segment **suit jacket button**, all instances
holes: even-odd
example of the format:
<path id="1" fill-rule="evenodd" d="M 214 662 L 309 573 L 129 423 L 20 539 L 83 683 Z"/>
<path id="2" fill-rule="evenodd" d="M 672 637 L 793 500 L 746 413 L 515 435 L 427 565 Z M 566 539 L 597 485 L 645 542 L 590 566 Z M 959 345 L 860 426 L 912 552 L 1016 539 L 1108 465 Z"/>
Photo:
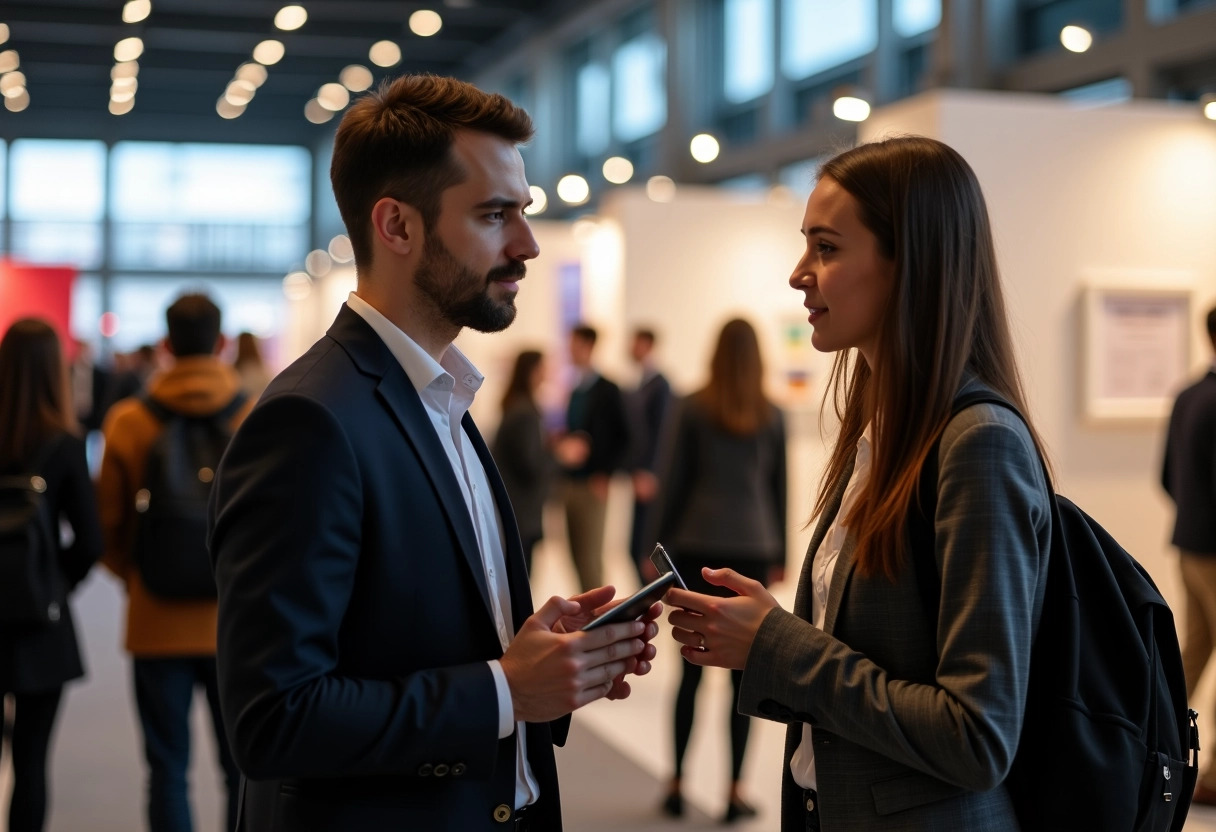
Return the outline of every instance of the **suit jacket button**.
<path id="1" fill-rule="evenodd" d="M 455 763 L 451 768 L 451 774 L 454 776 L 459 776 L 463 775 L 466 771 L 466 766 L 462 763 Z"/>
<path id="2" fill-rule="evenodd" d="M 437 777 L 442 777 L 447 775 L 451 768 L 446 764 L 441 763 L 434 766 L 434 775 Z"/>
<path id="3" fill-rule="evenodd" d="M 500 804 L 494 809 L 493 814 L 494 820 L 499 823 L 505 823 L 511 819 L 513 813 L 511 808 L 505 804 Z"/>
<path id="4" fill-rule="evenodd" d="M 430 776 L 434 771 L 434 767 L 429 763 L 425 763 L 420 766 L 417 772 L 419 776 L 424 777 Z"/>

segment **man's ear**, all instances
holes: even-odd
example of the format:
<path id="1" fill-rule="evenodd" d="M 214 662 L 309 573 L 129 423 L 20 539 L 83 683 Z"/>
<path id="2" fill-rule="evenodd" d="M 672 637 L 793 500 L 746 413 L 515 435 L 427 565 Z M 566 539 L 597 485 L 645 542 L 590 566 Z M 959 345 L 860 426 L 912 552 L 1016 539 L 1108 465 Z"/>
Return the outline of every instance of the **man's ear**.
<path id="1" fill-rule="evenodd" d="M 175 356 L 175 354 L 170 339 L 166 336 L 159 342 L 162 349 L 170 356 Z"/>
<path id="2" fill-rule="evenodd" d="M 388 197 L 383 197 L 374 204 L 371 213 L 371 221 L 374 239 L 390 251 L 401 256 L 406 256 L 420 249 L 423 238 L 423 224 L 421 214 L 410 204 Z"/>
<path id="3" fill-rule="evenodd" d="M 212 352 L 213 356 L 219 356 L 228 344 L 228 340 L 225 335 L 221 332 L 217 337 L 215 345 Z"/>

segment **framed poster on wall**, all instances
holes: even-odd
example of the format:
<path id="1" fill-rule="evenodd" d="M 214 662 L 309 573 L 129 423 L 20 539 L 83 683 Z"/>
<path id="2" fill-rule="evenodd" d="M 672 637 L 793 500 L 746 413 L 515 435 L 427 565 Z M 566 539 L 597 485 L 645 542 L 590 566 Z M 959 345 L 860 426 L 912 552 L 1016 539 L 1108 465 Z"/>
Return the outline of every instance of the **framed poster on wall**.
<path id="1" fill-rule="evenodd" d="M 1111 287 L 1090 286 L 1084 293 L 1084 415 L 1089 420 L 1098 422 L 1159 420 L 1168 417 L 1174 396 L 1190 372 L 1192 339 L 1191 292 L 1183 288 Z"/>

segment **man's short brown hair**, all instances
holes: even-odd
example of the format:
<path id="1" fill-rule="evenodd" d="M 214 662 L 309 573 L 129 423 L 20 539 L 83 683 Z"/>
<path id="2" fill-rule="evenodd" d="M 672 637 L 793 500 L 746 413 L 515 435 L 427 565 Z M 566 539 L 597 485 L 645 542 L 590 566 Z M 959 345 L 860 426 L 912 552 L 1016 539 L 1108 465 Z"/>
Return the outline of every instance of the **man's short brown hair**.
<path id="1" fill-rule="evenodd" d="M 486 93 L 466 82 L 434 75 L 407 75 L 381 84 L 377 90 L 361 98 L 346 113 L 336 133 L 330 175 L 335 198 L 352 243 L 357 268 L 371 265 L 371 209 L 380 198 L 393 197 L 418 209 L 428 230 L 438 217 L 442 191 L 462 181 L 466 174 L 449 153 L 457 130 L 468 129 L 492 134 L 515 143 L 527 142 L 535 132 L 529 115 L 502 95 Z"/>

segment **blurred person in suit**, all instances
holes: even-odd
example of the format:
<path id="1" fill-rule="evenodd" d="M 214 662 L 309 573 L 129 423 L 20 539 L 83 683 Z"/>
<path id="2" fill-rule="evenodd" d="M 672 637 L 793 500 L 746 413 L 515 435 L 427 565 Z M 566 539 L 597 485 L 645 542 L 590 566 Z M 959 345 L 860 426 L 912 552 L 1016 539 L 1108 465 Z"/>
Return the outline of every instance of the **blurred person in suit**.
<path id="1" fill-rule="evenodd" d="M 564 743 L 571 712 L 595 700 L 628 696 L 627 674 L 649 672 L 660 603 L 639 620 L 580 631 L 614 597 L 613 587 L 599 587 L 572 598 L 551 597 L 534 613 L 520 536 L 501 478 L 469 411 L 484 377 L 452 342 L 465 326 L 488 333 L 505 329 L 515 317 L 515 296 L 538 247 L 523 211 L 532 202 L 518 146 L 534 133 L 529 115 L 506 99 L 451 78 L 410 74 L 383 84 L 350 106 L 336 132 L 330 179 L 354 249 L 358 283 L 325 336 L 273 380 L 224 455 L 212 496 L 212 552 L 220 598 L 219 639 L 220 690 L 234 752 L 245 777 L 241 827 L 249 832 L 348 832 L 352 830 L 561 830 L 561 810 L 553 745 Z"/>
<path id="2" fill-rule="evenodd" d="M 907 136 L 861 145 L 825 161 L 800 225 L 806 248 L 788 281 L 802 295 L 816 350 L 837 354 L 825 401 L 834 401 L 842 423 L 821 479 L 814 526 L 792 613 L 783 609 L 760 582 L 729 569 L 702 569 L 708 583 L 732 590 L 729 598 L 671 589 L 673 634 L 686 661 L 743 670 L 739 707 L 743 712 L 787 724 L 780 827 L 785 832 L 813 829 L 920 830 L 957 829 L 1015 832 L 1022 827 L 1006 781 L 1019 745 L 1027 702 L 1031 649 L 1044 605 L 1053 511 L 1042 446 L 1031 424 L 1000 404 L 980 403 L 952 414 L 958 394 L 994 391 L 1027 415 L 1005 308 L 987 208 L 975 173 L 956 151 L 935 139 Z M 936 446 L 938 467 L 932 541 L 909 530 L 920 527 L 917 500 L 924 460 Z M 916 563 L 934 563 L 941 581 L 936 617 L 921 592 Z"/>
<path id="3" fill-rule="evenodd" d="M 52 733 L 66 683 L 86 675 L 68 598 L 102 553 L 102 539 L 93 487 L 86 464 L 85 447 L 72 412 L 67 370 L 57 332 L 42 319 L 26 318 L 13 322 L 0 341 L 0 474 L 7 482 L 38 479 L 47 518 L 66 522 L 71 530 L 70 542 L 64 542 L 56 522 L 48 529 L 56 579 L 63 594 L 45 620 L 22 620 L 15 615 L 19 579 L 10 563 L 5 565 L 6 586 L 0 588 L 7 609 L 0 610 L 0 701 L 12 694 L 15 708 L 9 747 L 12 755 L 12 786 L 7 825 L 9 832 L 42 832 L 50 800 L 48 769 Z M 5 526 L 3 533 L 10 536 L 15 530 Z"/>
<path id="4" fill-rule="evenodd" d="M 656 335 L 653 329 L 641 327 L 634 330 L 629 355 L 641 371 L 638 385 L 626 395 L 626 406 L 629 417 L 630 439 L 629 467 L 633 488 L 634 500 L 630 539 L 630 551 L 640 580 L 646 581 L 648 560 L 654 541 L 647 537 L 651 530 L 651 507 L 658 494 L 660 483 L 657 473 L 664 424 L 673 400 L 671 385 L 656 365 L 654 355 Z"/>
<path id="5" fill-rule="evenodd" d="M 549 447 L 541 410 L 537 401 L 537 393 L 544 379 L 546 367 L 543 354 L 535 350 L 524 350 L 517 355 L 502 403 L 502 416 L 492 447 L 492 455 L 501 475 L 517 520 L 526 567 L 531 574 L 534 549 L 543 537 L 543 509 L 549 495 L 556 464 Z"/>
<path id="6" fill-rule="evenodd" d="M 268 385 L 273 376 L 264 362 L 258 338 L 250 332 L 240 332 L 236 342 L 236 355 L 232 364 L 240 377 L 242 388 L 249 398 L 256 401 Z"/>
<path id="7" fill-rule="evenodd" d="M 754 327 L 743 319 L 732 319 L 722 326 L 712 358 L 707 385 L 678 404 L 662 470 L 657 539 L 664 543 L 691 591 L 726 597 L 734 593 L 706 582 L 700 572 L 706 566 L 726 567 L 765 586 L 783 577 L 787 537 L 786 506 L 787 482 L 784 414 L 763 393 L 763 361 Z M 683 814 L 682 782 L 685 753 L 692 733 L 696 695 L 703 671 L 700 665 L 685 661 L 674 712 L 674 773 L 663 809 L 674 817 Z M 751 718 L 738 710 L 741 669 L 730 670 L 734 692 L 730 709 L 731 778 L 724 819 L 727 824 L 757 813 L 743 797 L 740 783 Z"/>
<path id="8" fill-rule="evenodd" d="M 1171 542 L 1179 551 L 1179 565 L 1185 592 L 1185 632 L 1182 655 L 1188 698 L 1192 698 L 1216 643 L 1216 363 L 1203 376 L 1179 394 L 1173 406 L 1166 439 L 1162 476 L 1163 487 L 1175 504 L 1176 514 Z M 1207 805 L 1216 805 L 1216 766 L 1209 762 L 1197 780 L 1193 801 Z M 1206 330 L 1212 349 L 1216 353 L 1216 307 L 1206 315 Z"/>

